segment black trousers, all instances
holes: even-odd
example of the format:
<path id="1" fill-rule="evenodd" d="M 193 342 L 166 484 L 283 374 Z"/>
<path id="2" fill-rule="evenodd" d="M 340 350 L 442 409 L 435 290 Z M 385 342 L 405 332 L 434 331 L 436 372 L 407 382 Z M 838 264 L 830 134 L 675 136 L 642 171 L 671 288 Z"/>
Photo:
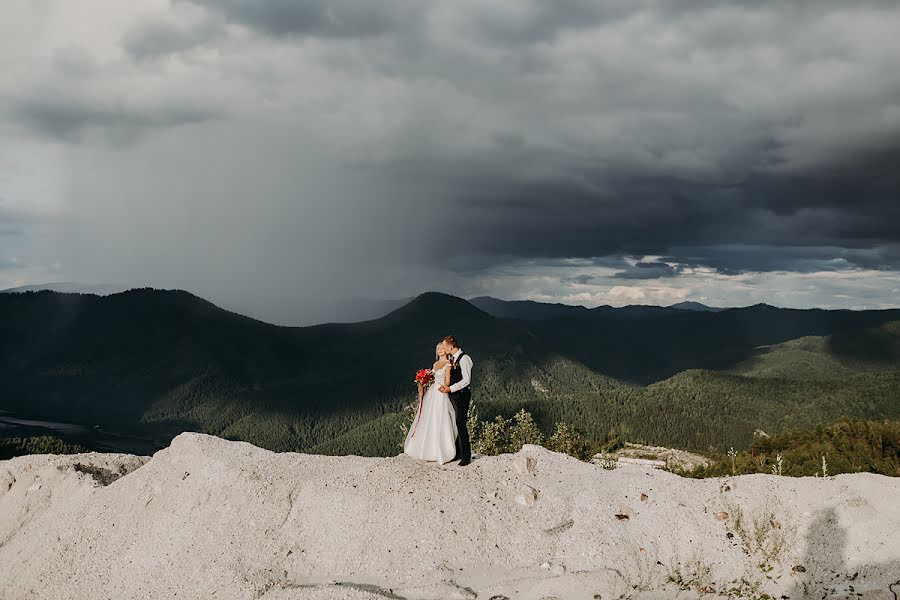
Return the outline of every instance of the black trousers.
<path id="1" fill-rule="evenodd" d="M 468 411 L 471 399 L 471 391 L 468 387 L 458 392 L 448 394 L 455 413 L 455 417 L 458 434 L 456 443 L 457 457 L 463 460 L 471 460 L 471 449 L 469 435 L 467 428 L 467 423 Z"/>

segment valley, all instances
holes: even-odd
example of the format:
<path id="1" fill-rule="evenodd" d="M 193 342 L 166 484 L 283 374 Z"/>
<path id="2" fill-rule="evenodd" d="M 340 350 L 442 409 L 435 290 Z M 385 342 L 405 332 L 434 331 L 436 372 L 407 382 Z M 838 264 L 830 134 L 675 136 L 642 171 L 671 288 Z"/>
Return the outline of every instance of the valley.
<path id="1" fill-rule="evenodd" d="M 0 295 L 0 373 L 3 389 L 0 408 L 24 419 L 62 422 L 113 433 L 135 453 L 164 445 L 180 431 L 197 431 L 250 442 L 270 450 L 389 456 L 398 453 L 403 407 L 414 399 L 410 373 L 429 364 L 433 342 L 452 330 L 477 360 L 474 395 L 479 416 L 486 421 L 527 409 L 547 435 L 558 421 L 572 424 L 588 439 L 599 443 L 611 438 L 702 451 L 748 448 L 757 429 L 775 433 L 830 423 L 842 417 L 880 420 L 900 417 L 900 311 L 834 311 L 781 309 L 764 305 L 718 311 L 653 307 L 593 308 L 588 316 L 531 316 L 545 305 L 492 302 L 493 315 L 462 299 L 435 293 L 424 294 L 381 318 L 366 322 L 297 328 L 275 326 L 232 313 L 185 292 L 142 289 L 102 297 L 45 291 Z M 54 436 L 93 449 L 110 450 L 118 448 L 114 434 L 97 437 L 55 426 Z"/>

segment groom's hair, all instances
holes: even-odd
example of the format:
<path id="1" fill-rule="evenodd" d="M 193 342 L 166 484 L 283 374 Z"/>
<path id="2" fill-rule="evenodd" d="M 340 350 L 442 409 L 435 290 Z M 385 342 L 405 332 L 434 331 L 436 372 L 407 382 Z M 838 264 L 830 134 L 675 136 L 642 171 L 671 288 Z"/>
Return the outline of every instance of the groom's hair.
<path id="1" fill-rule="evenodd" d="M 456 337 L 452 335 L 447 335 L 449 336 L 444 337 L 442 341 L 452 347 L 458 348 L 459 346 Z"/>

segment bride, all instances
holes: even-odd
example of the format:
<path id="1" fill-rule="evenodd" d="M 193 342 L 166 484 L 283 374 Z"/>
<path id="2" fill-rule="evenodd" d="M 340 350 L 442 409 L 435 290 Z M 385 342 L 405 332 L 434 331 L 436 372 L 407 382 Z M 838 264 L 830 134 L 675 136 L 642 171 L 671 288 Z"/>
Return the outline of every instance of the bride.
<path id="1" fill-rule="evenodd" d="M 458 434 L 455 419 L 455 414 L 448 395 L 439 390 L 448 380 L 451 365 L 445 345 L 442 341 L 436 348 L 437 360 L 433 367 L 434 381 L 425 391 L 420 384 L 419 393 L 419 406 L 404 445 L 404 453 L 413 458 L 429 461 L 435 461 L 442 465 L 454 459 L 456 455 L 456 439 Z"/>

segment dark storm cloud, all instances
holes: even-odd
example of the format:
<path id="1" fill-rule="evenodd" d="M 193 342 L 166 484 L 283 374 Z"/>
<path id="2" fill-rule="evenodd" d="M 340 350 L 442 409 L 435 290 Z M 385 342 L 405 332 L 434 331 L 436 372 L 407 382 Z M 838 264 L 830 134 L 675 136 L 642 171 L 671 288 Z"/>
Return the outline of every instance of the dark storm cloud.
<path id="1" fill-rule="evenodd" d="M 205 19 L 198 22 L 185 25 L 181 24 L 175 24 L 164 21 L 151 21 L 142 23 L 125 33 L 122 38 L 122 47 L 130 54 L 137 59 L 144 59 L 187 50 L 212 41 L 224 33 L 223 25 L 219 19 Z"/>
<path id="2" fill-rule="evenodd" d="M 562 282 L 565 283 L 573 283 L 581 285 L 586 285 L 590 284 L 598 279 L 598 277 L 594 275 L 585 274 L 581 274 L 572 277 L 563 279 Z"/>
<path id="3" fill-rule="evenodd" d="M 417 19 L 426 11 L 425 3 L 414 0 L 390 0 L 374 3 L 359 2 L 351 0 L 269 0 L 260 2 L 256 0 L 190 0 L 196 4 L 221 13 L 229 19 L 268 34 L 277 36 L 296 35 L 348 38 L 375 36 L 415 27 Z"/>
<path id="4" fill-rule="evenodd" d="M 559 228 L 570 234 L 546 237 L 530 236 L 522 251 L 543 255 L 588 255 L 621 252 L 636 254 L 666 254 L 671 247 L 688 245 L 709 247 L 712 251 L 706 264 L 727 271 L 784 269 L 805 271 L 817 269 L 830 261 L 840 261 L 867 268 L 900 268 L 896 248 L 900 241 L 900 204 L 895 199 L 900 186 L 877 190 L 872 180 L 862 174 L 857 180 L 845 179 L 842 186 L 843 201 L 828 202 L 837 194 L 821 185 L 798 184 L 794 177 L 770 180 L 767 186 L 771 194 L 755 194 L 753 190 L 740 190 L 735 194 L 690 185 L 686 191 L 679 193 L 680 183 L 671 182 L 652 189 L 650 184 L 637 184 L 633 190 L 622 189 L 621 196 L 635 201 L 598 208 L 588 203 L 572 210 L 572 220 Z M 731 244 L 743 244 L 740 250 L 718 251 L 714 249 Z M 783 202 L 772 206 L 772 195 L 782 196 Z M 559 201 L 570 202 L 580 194 L 576 193 Z M 807 177 L 814 179 L 820 174 L 810 172 Z M 880 176 L 889 179 L 889 172 Z"/>
<path id="5" fill-rule="evenodd" d="M 627 270 L 615 273 L 612 277 L 624 279 L 654 279 L 670 277 L 675 277 L 682 271 L 679 265 L 673 266 L 661 261 L 653 261 L 647 262 L 641 261 L 636 263 Z"/>
<path id="6" fill-rule="evenodd" d="M 78 141 L 86 129 L 98 128 L 106 131 L 111 139 L 118 141 L 128 141 L 143 130 L 163 128 L 205 121 L 214 117 L 216 113 L 208 108 L 177 104 L 165 105 L 131 106 L 102 99 L 78 99 L 36 94 L 29 97 L 15 101 L 10 110 L 21 124 L 44 135 L 68 141 Z"/>
<path id="7" fill-rule="evenodd" d="M 763 155 L 748 156 L 748 170 L 728 179 L 717 175 L 692 179 L 635 167 L 624 167 L 614 172 L 574 167 L 548 181 L 522 182 L 490 177 L 467 178 L 463 171 L 448 176 L 468 191 L 459 201 L 472 208 L 459 214 L 467 230 L 483 249 L 531 258 L 546 256 L 667 255 L 678 246 L 708 247 L 690 261 L 673 255 L 666 261 L 713 267 L 724 273 L 774 269 L 807 272 L 851 266 L 880 269 L 900 269 L 900 258 L 896 250 L 900 243 L 900 182 L 895 165 L 900 164 L 900 153 L 875 151 L 866 153 L 870 160 L 860 161 L 858 156 L 841 157 L 818 166 L 780 172 L 756 172 L 751 165 L 767 161 Z M 497 172 L 503 172 L 502 158 L 494 163 Z M 489 172 L 486 158 L 480 168 Z M 410 170 L 423 174 L 418 165 Z"/>
<path id="8" fill-rule="evenodd" d="M 554 40 L 564 31 L 597 28 L 640 15 L 651 14 L 672 23 L 711 11 L 709 2 L 694 1 L 663 3 L 651 0 L 641 0 L 625 3 L 614 0 L 559 0 L 553 3 L 530 0 L 502 3 L 463 2 L 450 7 L 411 0 L 385 0 L 373 5 L 345 0 L 182 0 L 207 8 L 264 34 L 279 36 L 292 34 L 316 37 L 364 37 L 389 34 L 401 37 L 414 37 L 429 17 L 449 15 L 467 27 L 469 33 L 485 45 L 506 47 L 527 46 Z M 776 13 L 784 17 L 802 17 L 811 7 L 803 3 L 753 2 L 746 0 L 728 0 L 717 3 L 717 10 L 762 11 Z M 734 36 L 732 31 L 717 31 L 711 36 L 724 46 L 736 45 L 760 32 Z M 838 0 L 824 0 L 817 3 L 818 8 L 826 10 L 840 9 L 843 3 Z M 891 7 L 891 0 L 870 0 L 867 5 Z M 789 22 L 783 25 L 785 31 L 794 26 Z"/>
<path id="9" fill-rule="evenodd" d="M 419 0 L 194 0 L 110 2 L 89 21 L 78 20 L 69 2 L 22 3 L 24 18 L 0 42 L 0 123 L 29 143 L 28 165 L 58 162 L 57 172 L 13 165 L 18 207 L 47 192 L 46 213 L 76 216 L 79 224 L 54 237 L 27 236 L 46 264 L 55 259 L 94 282 L 134 273 L 171 285 L 197 285 L 198 291 L 260 303 L 256 289 L 269 289 L 286 306 L 328 303 L 336 294 L 397 297 L 463 282 L 483 293 L 498 283 L 549 299 L 562 286 L 573 294 L 611 292 L 575 302 L 669 302 L 687 298 L 690 277 L 722 281 L 725 274 L 792 273 L 795 280 L 824 271 L 900 271 L 900 108 L 900 73 L 896 68 L 900 6 L 887 1 L 838 2 L 607 0 L 423 2 Z M 748 288 L 734 288 L 723 302 L 738 302 Z M 41 37 L 46 22 L 68 24 Z M 767 293 L 782 285 L 766 279 Z"/>
<path id="10" fill-rule="evenodd" d="M 711 267 L 723 274 L 735 274 L 753 271 L 787 271 L 801 273 L 811 273 L 855 268 L 881 270 L 896 269 L 900 264 L 900 243 L 875 248 L 859 249 L 836 247 L 797 246 L 793 247 L 775 246 L 710 246 L 690 248 L 674 248 L 679 253 L 662 257 L 662 261 L 678 264 L 683 267 Z"/>

